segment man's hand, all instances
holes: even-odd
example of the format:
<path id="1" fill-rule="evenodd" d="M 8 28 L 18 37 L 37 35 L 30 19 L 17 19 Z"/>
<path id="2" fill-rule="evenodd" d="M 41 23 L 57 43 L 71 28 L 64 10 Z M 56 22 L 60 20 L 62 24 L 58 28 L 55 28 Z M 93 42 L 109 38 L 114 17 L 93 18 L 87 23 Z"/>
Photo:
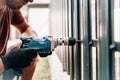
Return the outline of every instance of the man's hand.
<path id="1" fill-rule="evenodd" d="M 7 70 L 5 69 L 16 68 L 14 69 L 19 68 L 24 68 L 28 66 L 29 66 L 33 59 L 34 58 L 37 56 L 37 52 L 39 52 L 39 50 L 37 49 L 26 49 L 28 48 L 25 49 L 15 48 L 11 50 L 8 54 L 1 57 L 2 60 L 4 65 L 4 69 Z"/>

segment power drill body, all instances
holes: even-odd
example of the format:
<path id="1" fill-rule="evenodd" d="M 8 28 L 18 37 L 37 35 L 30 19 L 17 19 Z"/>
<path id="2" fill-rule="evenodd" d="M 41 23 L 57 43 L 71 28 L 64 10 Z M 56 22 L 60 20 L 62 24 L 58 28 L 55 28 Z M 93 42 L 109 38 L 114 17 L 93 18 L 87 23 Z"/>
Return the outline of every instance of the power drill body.
<path id="1" fill-rule="evenodd" d="M 54 51 L 56 47 L 62 45 L 62 44 L 67 45 L 74 45 L 76 41 L 75 38 L 69 37 L 65 37 L 63 38 L 59 37 L 47 36 L 45 37 L 38 38 L 28 37 L 23 37 L 21 38 L 22 42 L 21 48 L 36 48 L 40 49 L 40 53 L 44 54 L 48 54 L 53 51 Z"/>
<path id="2" fill-rule="evenodd" d="M 21 38 L 22 42 L 21 48 L 35 48 L 40 49 L 40 52 L 46 54 L 50 53 L 51 49 L 51 45 L 50 47 L 51 43 L 50 41 L 47 37 L 39 38 L 27 37 L 23 37 Z"/>

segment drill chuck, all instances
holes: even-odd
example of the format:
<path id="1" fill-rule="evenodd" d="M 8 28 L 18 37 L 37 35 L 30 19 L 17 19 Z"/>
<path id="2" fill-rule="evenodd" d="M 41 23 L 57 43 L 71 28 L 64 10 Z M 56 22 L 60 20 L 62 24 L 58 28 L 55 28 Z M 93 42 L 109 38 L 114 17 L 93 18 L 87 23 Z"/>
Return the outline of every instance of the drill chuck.
<path id="1" fill-rule="evenodd" d="M 64 45 L 68 45 L 72 46 L 75 45 L 76 41 L 75 38 L 71 37 L 64 37 L 63 40 Z"/>
<path id="2" fill-rule="evenodd" d="M 55 37 L 57 38 L 51 38 L 56 40 L 52 40 L 50 41 L 55 41 L 56 42 L 56 46 L 63 45 L 61 44 L 66 45 L 72 46 L 75 45 L 76 41 L 75 38 L 71 37 L 62 37 L 64 38 L 60 37 Z"/>

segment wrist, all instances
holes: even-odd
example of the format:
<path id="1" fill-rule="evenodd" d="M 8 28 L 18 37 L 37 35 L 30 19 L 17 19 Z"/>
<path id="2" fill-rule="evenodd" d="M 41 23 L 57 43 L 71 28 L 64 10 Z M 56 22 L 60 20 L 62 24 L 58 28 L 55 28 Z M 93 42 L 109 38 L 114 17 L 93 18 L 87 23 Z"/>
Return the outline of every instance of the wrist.
<path id="1" fill-rule="evenodd" d="M 19 39 L 17 39 L 14 43 L 14 47 L 20 48 L 22 44 L 22 41 Z"/>
<path id="2" fill-rule="evenodd" d="M 16 47 L 19 48 L 21 47 L 22 43 L 23 42 L 19 39 L 17 39 L 14 41 L 8 42 L 9 46 L 8 44 L 7 47 L 6 53 L 9 53 L 12 49 Z"/>

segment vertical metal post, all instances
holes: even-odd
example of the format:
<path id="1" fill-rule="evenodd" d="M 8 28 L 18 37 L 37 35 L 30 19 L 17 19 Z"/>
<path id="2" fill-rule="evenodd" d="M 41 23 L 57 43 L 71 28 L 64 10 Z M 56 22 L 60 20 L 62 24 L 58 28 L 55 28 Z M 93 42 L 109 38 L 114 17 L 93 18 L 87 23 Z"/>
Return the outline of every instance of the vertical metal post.
<path id="1" fill-rule="evenodd" d="M 80 27 L 80 0 L 74 0 L 74 6 L 73 10 L 74 8 L 73 13 L 73 28 L 74 26 L 73 31 L 73 37 L 74 37 L 78 40 L 79 39 L 80 41 L 80 30 L 81 32 Z M 80 44 L 76 44 L 74 47 L 74 79 L 77 80 L 81 80 L 81 45 Z"/>
<path id="2" fill-rule="evenodd" d="M 69 0 L 67 0 L 65 1 L 66 7 L 66 36 L 69 36 Z M 67 72 L 70 76 L 70 59 L 69 48 L 70 47 L 66 46 L 66 52 L 68 56 L 67 61 L 68 65 L 67 66 L 67 71 L 69 72 Z"/>
<path id="3" fill-rule="evenodd" d="M 69 36 L 73 36 L 73 30 L 72 32 L 73 28 L 73 0 L 68 0 L 69 4 L 68 3 L 69 9 L 69 28 L 68 26 L 69 30 L 68 33 L 69 31 Z M 70 80 L 74 80 L 74 54 L 73 47 L 69 47 L 70 61 Z"/>
<path id="4" fill-rule="evenodd" d="M 108 14 L 109 18 L 108 21 L 109 19 L 109 25 L 108 23 L 109 29 L 109 45 L 112 46 L 114 46 L 115 42 L 114 44 L 114 0 L 109 0 L 108 5 L 108 12 L 109 10 Z M 111 48 L 113 47 L 110 47 L 109 56 L 110 56 L 109 61 L 109 65 L 110 69 L 109 67 L 110 75 L 110 80 L 115 80 L 115 54 L 114 49 Z"/>
<path id="5" fill-rule="evenodd" d="M 98 11 L 99 13 L 98 9 L 99 10 L 97 1 L 99 0 L 95 0 L 95 21 L 96 33 L 96 39 L 98 39 L 98 33 L 100 32 L 97 32 L 97 26 L 98 24 L 97 25 L 98 21 L 98 14 L 99 16 Z M 97 47 L 96 50 L 96 80 L 98 80 L 98 48 L 100 47 Z"/>
<path id="6" fill-rule="evenodd" d="M 62 36 L 66 36 L 66 21 L 67 21 L 66 17 L 65 13 L 66 15 L 66 9 L 65 5 L 66 7 L 65 1 L 67 0 L 61 0 L 62 2 L 62 29 L 63 33 L 62 31 Z M 65 46 L 62 47 L 63 55 L 63 71 L 67 71 L 67 59 L 68 57 L 66 51 Z"/>
<path id="7" fill-rule="evenodd" d="M 98 71 L 98 80 L 111 80 L 110 77 L 110 66 L 109 68 L 110 64 L 109 62 L 110 58 L 110 54 L 109 56 L 110 53 L 109 48 L 110 40 L 109 40 L 111 36 L 109 32 L 110 31 L 110 27 L 109 23 L 110 25 L 109 19 L 110 15 L 109 17 L 109 1 L 111 0 L 97 0 L 97 37 L 99 42 L 98 43 L 98 48 L 97 46 L 98 50 L 98 54 L 97 59 L 98 57 L 97 61 L 98 59 L 98 67 L 97 65 L 98 69 L 97 67 Z"/>
<path id="8" fill-rule="evenodd" d="M 92 72 L 93 74 L 92 69 L 92 53 L 91 44 L 92 38 L 91 40 L 92 36 L 91 38 L 92 35 L 91 30 L 92 26 L 91 28 L 91 14 L 90 9 L 91 11 L 90 7 L 91 8 L 90 2 L 92 1 L 89 0 L 83 0 L 83 14 L 82 12 L 83 16 L 82 14 L 83 21 L 82 25 L 83 23 L 83 79 L 86 80 L 92 80 Z"/>

